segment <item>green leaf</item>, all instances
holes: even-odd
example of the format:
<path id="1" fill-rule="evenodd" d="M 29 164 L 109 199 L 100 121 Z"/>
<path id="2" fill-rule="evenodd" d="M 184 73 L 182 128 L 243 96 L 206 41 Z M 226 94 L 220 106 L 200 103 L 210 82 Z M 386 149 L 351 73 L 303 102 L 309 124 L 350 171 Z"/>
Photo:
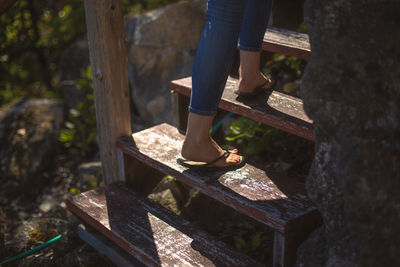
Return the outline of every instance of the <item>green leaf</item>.
<path id="1" fill-rule="evenodd" d="M 229 141 L 234 141 L 238 139 L 242 138 L 246 135 L 242 133 L 243 134 L 239 134 L 235 136 L 230 137 L 226 137 L 226 140 Z"/>
<path id="2" fill-rule="evenodd" d="M 261 242 L 261 233 L 257 233 L 252 237 L 251 244 L 251 250 L 253 251 L 257 249 L 260 246 Z"/>
<path id="3" fill-rule="evenodd" d="M 242 251 L 246 246 L 246 244 L 243 238 L 239 236 L 235 236 L 233 237 L 234 239 L 236 249 L 239 249 L 237 250 Z"/>

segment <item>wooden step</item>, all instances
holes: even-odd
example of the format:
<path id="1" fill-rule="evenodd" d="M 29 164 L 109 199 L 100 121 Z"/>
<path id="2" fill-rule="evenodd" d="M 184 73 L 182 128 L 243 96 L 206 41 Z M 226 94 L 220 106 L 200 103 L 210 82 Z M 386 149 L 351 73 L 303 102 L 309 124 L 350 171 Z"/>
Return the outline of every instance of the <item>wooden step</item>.
<path id="1" fill-rule="evenodd" d="M 68 209 L 79 217 L 86 223 L 97 230 L 110 239 L 123 249 L 138 259 L 147 266 L 261 266 L 261 264 L 246 256 L 234 250 L 224 243 L 217 240 L 161 206 L 135 192 L 122 183 L 118 183 L 82 193 L 67 200 Z"/>
<path id="2" fill-rule="evenodd" d="M 269 91 L 253 99 L 245 101 L 238 101 L 237 96 L 234 92 L 238 80 L 233 78 L 229 77 L 223 95 L 219 104 L 219 108 L 226 110 L 271 126 L 306 139 L 314 141 L 314 134 L 312 121 L 305 113 L 303 107 L 303 103 L 301 99 L 294 97 L 275 91 Z M 190 97 L 192 82 L 191 76 L 177 80 L 171 82 L 171 90 L 180 94 Z"/>
<path id="3" fill-rule="evenodd" d="M 176 160 L 179 155 L 184 136 L 175 128 L 167 124 L 162 124 L 117 140 L 117 146 L 125 153 L 166 174 L 168 174 L 225 204 L 265 224 L 282 233 L 288 231 L 290 227 L 300 221 L 307 222 L 308 218 L 314 218 L 319 216 L 316 209 L 306 195 L 304 184 L 295 181 L 283 175 L 269 169 L 247 163 L 240 169 L 227 172 L 221 171 L 205 173 L 188 169 L 178 164 Z"/>
<path id="4" fill-rule="evenodd" d="M 307 59 L 311 56 L 311 52 L 309 40 L 309 36 L 306 34 L 279 28 L 275 28 L 271 27 L 273 28 L 268 28 L 264 36 L 263 43 L 263 50 L 287 55 L 296 57 L 298 58 Z"/>

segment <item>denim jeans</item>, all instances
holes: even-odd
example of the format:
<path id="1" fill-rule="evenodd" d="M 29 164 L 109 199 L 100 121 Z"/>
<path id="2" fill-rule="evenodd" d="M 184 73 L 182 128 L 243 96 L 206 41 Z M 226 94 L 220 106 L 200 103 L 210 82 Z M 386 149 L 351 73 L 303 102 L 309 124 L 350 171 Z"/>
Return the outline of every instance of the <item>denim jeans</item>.
<path id="1" fill-rule="evenodd" d="M 192 77 L 192 87 L 189 111 L 199 115 L 212 116 L 216 114 L 218 107 L 233 61 L 236 50 L 238 45 L 240 50 L 251 51 L 261 51 L 263 37 L 268 23 L 271 7 L 272 0 L 208 0 L 207 7 L 207 15 L 205 27 L 199 44 L 194 63 Z"/>

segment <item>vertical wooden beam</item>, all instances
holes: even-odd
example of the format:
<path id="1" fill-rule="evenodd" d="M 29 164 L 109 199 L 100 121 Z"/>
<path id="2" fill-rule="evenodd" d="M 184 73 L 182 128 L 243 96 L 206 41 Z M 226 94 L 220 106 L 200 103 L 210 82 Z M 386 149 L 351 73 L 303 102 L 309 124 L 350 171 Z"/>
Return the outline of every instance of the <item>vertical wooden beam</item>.
<path id="1" fill-rule="evenodd" d="M 90 52 L 90 60 L 92 68 L 97 124 L 104 182 L 108 184 L 119 179 L 117 151 L 115 142 L 118 137 L 131 134 L 129 98 L 129 91 L 127 73 L 127 62 L 123 19 L 122 4 L 122 0 L 85 0 L 85 5 L 87 28 Z"/>
<path id="2" fill-rule="evenodd" d="M 285 267 L 285 242 L 285 236 L 281 233 L 277 231 L 275 231 L 274 234 L 273 253 L 273 267 Z"/>
<path id="3" fill-rule="evenodd" d="M 188 111 L 190 99 L 189 97 L 185 96 L 175 92 L 171 92 L 171 94 L 173 106 L 174 123 L 180 133 L 185 134 L 187 126 L 188 115 L 189 111 Z"/>

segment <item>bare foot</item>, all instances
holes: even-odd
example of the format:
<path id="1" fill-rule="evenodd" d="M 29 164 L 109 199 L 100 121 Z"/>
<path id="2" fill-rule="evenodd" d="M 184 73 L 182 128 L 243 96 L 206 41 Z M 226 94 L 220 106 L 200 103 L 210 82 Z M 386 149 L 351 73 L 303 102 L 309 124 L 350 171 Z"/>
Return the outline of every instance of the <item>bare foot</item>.
<path id="1" fill-rule="evenodd" d="M 181 153 L 184 158 L 189 160 L 205 162 L 209 162 L 217 158 L 226 152 L 210 137 L 201 141 L 190 140 L 186 138 L 183 144 Z M 238 153 L 237 149 L 233 149 L 235 150 L 230 151 L 231 153 L 225 157 L 222 158 L 212 165 L 214 166 L 221 167 L 233 165 L 238 163 L 241 161 L 242 157 L 237 154 Z"/>
<path id="2" fill-rule="evenodd" d="M 273 82 L 271 78 L 268 78 L 260 72 L 259 73 L 254 75 L 254 77 L 248 77 L 244 78 L 242 77 L 240 78 L 238 88 L 239 88 L 239 92 L 244 93 L 252 93 L 255 88 L 260 86 L 264 84 L 267 80 L 269 80 L 265 87 L 267 89 L 271 87 Z"/>

